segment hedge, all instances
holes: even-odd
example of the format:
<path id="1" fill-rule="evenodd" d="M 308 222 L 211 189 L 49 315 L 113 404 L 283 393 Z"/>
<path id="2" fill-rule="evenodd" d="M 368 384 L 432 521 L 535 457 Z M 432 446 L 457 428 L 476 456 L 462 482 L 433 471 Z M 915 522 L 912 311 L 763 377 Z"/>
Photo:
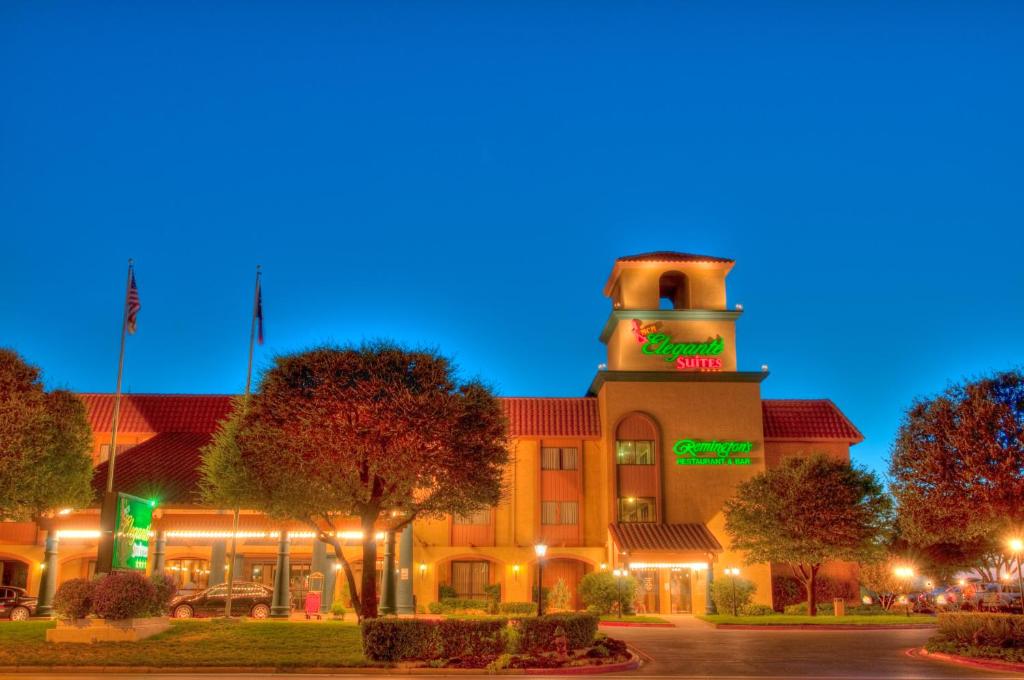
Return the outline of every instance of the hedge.
<path id="1" fill-rule="evenodd" d="M 437 658 L 437 621 L 420 619 L 385 618 L 365 619 L 360 623 L 364 655 L 371 660 L 388 662 Z"/>
<path id="2" fill-rule="evenodd" d="M 1024 648 L 1024 615 L 1014 614 L 979 613 L 941 613 L 938 617 L 938 633 L 948 640 L 975 646 L 985 646 L 1007 648 Z"/>
<path id="3" fill-rule="evenodd" d="M 555 640 L 559 634 L 559 628 L 565 634 L 568 649 L 579 649 L 591 646 L 597 633 L 599 617 L 592 613 L 559 613 L 533 618 L 526 618 L 519 620 L 520 644 L 524 651 L 548 651 L 555 648 Z"/>
<path id="4" fill-rule="evenodd" d="M 494 618 L 481 620 L 447 619 L 436 622 L 437 647 L 440 658 L 495 656 L 502 654 L 505 650 L 505 640 L 503 634 L 508 625 L 507 618 Z"/>
<path id="5" fill-rule="evenodd" d="M 513 616 L 535 616 L 537 612 L 537 604 L 534 602 L 505 602 L 499 604 L 498 610 L 499 614 Z"/>
<path id="6" fill-rule="evenodd" d="M 495 603 L 491 600 L 477 599 L 445 598 L 435 602 L 428 603 L 428 611 L 433 614 L 481 614 L 486 613 L 491 610 Z"/>
<path id="7" fill-rule="evenodd" d="M 53 609 L 62 619 L 82 619 L 89 615 L 92 611 L 95 582 L 82 578 L 74 578 L 66 581 L 59 586 L 53 600 Z"/>

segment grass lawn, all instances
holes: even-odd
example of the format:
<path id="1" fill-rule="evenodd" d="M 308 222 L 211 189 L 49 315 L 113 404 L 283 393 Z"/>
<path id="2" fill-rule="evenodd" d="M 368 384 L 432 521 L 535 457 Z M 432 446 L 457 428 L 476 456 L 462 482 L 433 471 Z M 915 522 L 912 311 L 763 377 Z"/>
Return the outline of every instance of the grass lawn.
<path id="1" fill-rule="evenodd" d="M 902 614 L 898 615 L 891 614 L 871 615 L 850 615 L 841 617 L 820 615 L 812 617 L 811 616 L 785 615 L 780 614 L 764 616 L 740 616 L 720 615 L 701 615 L 696 618 L 715 624 L 735 624 L 764 626 L 781 625 L 802 625 L 807 624 L 824 626 L 835 625 L 881 625 L 912 624 L 936 624 L 935 616 L 919 615 L 912 615 L 908 617 Z"/>
<path id="2" fill-rule="evenodd" d="M 310 623 L 275 621 L 174 620 L 169 631 L 139 642 L 101 643 L 93 644 L 49 643 L 45 642 L 45 631 L 56 623 L 45 621 L 0 623 L 0 665 L 69 665 L 168 666 L 269 666 L 283 668 L 301 666 L 345 667 L 374 665 L 363 657 L 359 627 L 351 622 L 324 622 Z"/>
<path id="3" fill-rule="evenodd" d="M 620 617 L 613 615 L 603 615 L 599 618 L 602 622 L 643 623 L 656 623 L 661 624 L 670 623 L 665 619 L 657 616 L 637 615 L 629 615 Z"/>

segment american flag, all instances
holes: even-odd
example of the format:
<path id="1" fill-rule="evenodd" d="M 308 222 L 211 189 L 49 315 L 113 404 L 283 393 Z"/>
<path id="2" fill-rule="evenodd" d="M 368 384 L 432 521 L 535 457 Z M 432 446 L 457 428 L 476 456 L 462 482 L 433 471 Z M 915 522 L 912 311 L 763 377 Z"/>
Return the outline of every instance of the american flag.
<path id="1" fill-rule="evenodd" d="M 130 276 L 130 282 L 127 299 L 126 321 L 128 332 L 133 335 L 136 331 L 137 323 L 137 315 L 141 308 L 141 305 L 133 269 Z"/>
<path id="2" fill-rule="evenodd" d="M 258 334 L 257 338 L 260 345 L 264 345 L 264 330 L 263 321 L 262 298 L 262 290 L 261 283 L 258 279 L 257 283 L 256 306 L 254 311 L 258 324 Z"/>

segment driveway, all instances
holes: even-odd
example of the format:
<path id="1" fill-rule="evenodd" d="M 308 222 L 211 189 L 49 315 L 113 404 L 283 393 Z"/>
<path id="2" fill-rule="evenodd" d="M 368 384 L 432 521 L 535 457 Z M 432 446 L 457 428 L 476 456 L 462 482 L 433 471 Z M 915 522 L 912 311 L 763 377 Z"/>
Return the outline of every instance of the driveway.
<path id="1" fill-rule="evenodd" d="M 921 646 L 934 631 L 925 629 L 909 630 L 846 631 L 770 630 L 762 631 L 715 629 L 692 617 L 671 617 L 677 628 L 603 628 L 607 635 L 625 640 L 652 659 L 634 676 L 668 676 L 694 678 L 711 677 L 752 678 L 757 677 L 897 678 L 1010 677 L 1006 674 L 984 671 L 907 656 L 906 649 Z"/>

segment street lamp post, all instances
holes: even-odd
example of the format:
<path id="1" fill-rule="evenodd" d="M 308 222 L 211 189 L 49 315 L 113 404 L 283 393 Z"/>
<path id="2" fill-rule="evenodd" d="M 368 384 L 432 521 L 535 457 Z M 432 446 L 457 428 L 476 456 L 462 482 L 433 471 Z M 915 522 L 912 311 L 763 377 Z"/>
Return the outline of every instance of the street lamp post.
<path id="1" fill-rule="evenodd" d="M 622 619 L 623 615 L 622 592 L 622 582 L 623 570 L 616 569 L 612 572 L 616 580 L 617 590 L 617 598 L 619 618 Z"/>
<path id="2" fill-rule="evenodd" d="M 1018 584 L 1020 592 L 1020 604 L 1022 613 L 1024 613 L 1024 574 L 1021 573 L 1024 568 L 1022 565 L 1022 559 L 1024 559 L 1024 541 L 1020 538 L 1012 538 L 1009 542 L 1010 551 L 1017 557 L 1018 577 Z"/>
<path id="3" fill-rule="evenodd" d="M 543 599 L 542 578 L 543 560 L 547 550 L 546 544 L 542 543 L 537 543 L 534 547 L 537 558 L 537 593 L 538 617 L 543 616 Z"/>
<path id="4" fill-rule="evenodd" d="M 736 578 L 741 571 L 737 568 L 726 568 L 725 573 L 731 577 L 732 605 L 732 615 L 736 618 L 738 615 L 737 601 L 736 594 Z"/>
<path id="5" fill-rule="evenodd" d="M 906 615 L 909 619 L 911 605 L 909 595 L 909 585 L 914 576 L 914 568 L 907 566 L 899 566 L 894 569 L 894 574 L 896 577 L 904 580 L 904 598 L 906 602 Z"/>

